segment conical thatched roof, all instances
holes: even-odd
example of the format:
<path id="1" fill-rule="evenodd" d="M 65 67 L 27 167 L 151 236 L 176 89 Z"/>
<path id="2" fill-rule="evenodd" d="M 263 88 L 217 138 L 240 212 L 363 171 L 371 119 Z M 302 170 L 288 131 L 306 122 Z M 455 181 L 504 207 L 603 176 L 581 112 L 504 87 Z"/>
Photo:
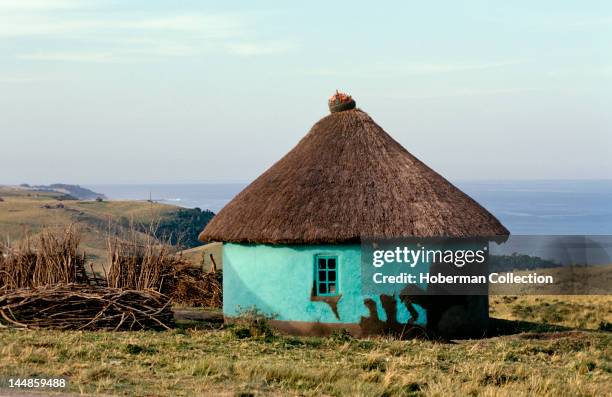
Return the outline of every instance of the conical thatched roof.
<path id="1" fill-rule="evenodd" d="M 200 235 L 202 241 L 214 241 L 262 243 L 331 243 L 354 242 L 363 237 L 421 237 L 442 236 L 451 237 L 504 236 L 510 233 L 491 213 L 407 151 L 378 125 L 363 111 L 356 109 L 331 114 L 317 122 L 306 136 L 288 153 L 241 192 L 215 216 Z"/>

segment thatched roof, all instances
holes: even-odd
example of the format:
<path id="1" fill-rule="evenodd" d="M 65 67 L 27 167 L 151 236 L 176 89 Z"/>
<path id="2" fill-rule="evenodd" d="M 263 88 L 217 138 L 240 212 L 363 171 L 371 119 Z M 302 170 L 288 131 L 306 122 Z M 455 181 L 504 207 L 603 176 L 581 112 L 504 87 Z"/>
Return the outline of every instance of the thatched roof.
<path id="1" fill-rule="evenodd" d="M 490 212 L 412 155 L 390 136 L 363 111 L 356 109 L 331 114 L 317 122 L 306 136 L 288 153 L 241 192 L 214 217 L 199 236 L 202 241 L 214 241 L 256 243 L 329 243 L 356 242 L 365 237 L 425 237 L 440 236 L 451 237 L 504 236 L 510 233 Z"/>

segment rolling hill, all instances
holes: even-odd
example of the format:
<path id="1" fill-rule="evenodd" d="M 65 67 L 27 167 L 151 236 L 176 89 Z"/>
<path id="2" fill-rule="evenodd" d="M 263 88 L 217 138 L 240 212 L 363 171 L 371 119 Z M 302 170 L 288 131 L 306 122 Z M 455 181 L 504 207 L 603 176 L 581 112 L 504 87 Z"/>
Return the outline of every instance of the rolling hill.
<path id="1" fill-rule="evenodd" d="M 133 226 L 142 233 L 148 230 L 152 224 L 163 233 L 163 239 L 171 239 L 173 243 L 187 241 L 186 247 L 191 248 L 198 244 L 193 235 L 201 230 L 213 214 L 208 211 L 192 210 L 165 204 L 145 201 L 117 201 L 75 200 L 61 192 L 35 190 L 18 187 L 0 186 L 0 241 L 15 243 L 27 236 L 36 234 L 45 227 L 59 227 L 77 223 L 80 227 L 82 235 L 81 248 L 89 255 L 91 260 L 98 262 L 105 260 L 107 239 L 110 230 Z"/>

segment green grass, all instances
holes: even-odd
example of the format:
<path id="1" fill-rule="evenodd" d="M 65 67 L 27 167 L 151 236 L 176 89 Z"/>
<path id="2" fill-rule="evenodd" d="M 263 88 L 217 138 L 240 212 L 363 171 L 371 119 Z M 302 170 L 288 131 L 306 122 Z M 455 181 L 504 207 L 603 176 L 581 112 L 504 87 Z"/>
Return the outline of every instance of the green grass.
<path id="1" fill-rule="evenodd" d="M 527 333 L 449 343 L 420 340 L 400 341 L 384 338 L 358 340 L 341 335 L 329 338 L 301 338 L 282 336 L 240 339 L 229 329 L 183 328 L 168 332 L 119 332 L 0 331 L 0 377 L 64 376 L 70 378 L 70 390 L 74 392 L 132 395 L 189 396 L 206 394 L 223 395 L 264 395 L 439 396 L 531 396 L 560 395 L 587 396 L 606 395 L 612 384 L 612 333 L 597 330 L 600 321 L 610 321 L 610 297 L 598 297 L 591 303 L 572 297 L 498 297 L 491 310 L 498 317 L 536 320 L 541 316 L 549 317 L 551 308 L 544 309 L 542 303 L 565 303 L 584 312 L 606 312 L 603 316 L 595 313 L 585 321 L 572 317 L 565 304 L 554 306 L 560 310 L 558 325 L 582 324 L 581 331 Z M 514 309 L 535 303 L 537 308 L 525 315 L 522 309 Z"/>

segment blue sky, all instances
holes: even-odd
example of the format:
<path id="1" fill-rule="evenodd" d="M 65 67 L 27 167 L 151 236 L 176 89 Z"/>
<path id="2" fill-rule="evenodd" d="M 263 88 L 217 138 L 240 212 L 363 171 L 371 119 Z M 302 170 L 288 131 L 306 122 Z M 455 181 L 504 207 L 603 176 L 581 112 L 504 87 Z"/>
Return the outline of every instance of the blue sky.
<path id="1" fill-rule="evenodd" d="M 222 2 L 19 0 L 0 0 L 0 183 L 156 183 L 252 180 L 289 150 L 326 111 L 326 99 L 337 87 L 354 95 L 359 106 L 416 156 L 449 179 L 561 179 L 610 178 L 612 171 L 612 3 L 568 1 L 508 2 L 369 2 Z"/>

